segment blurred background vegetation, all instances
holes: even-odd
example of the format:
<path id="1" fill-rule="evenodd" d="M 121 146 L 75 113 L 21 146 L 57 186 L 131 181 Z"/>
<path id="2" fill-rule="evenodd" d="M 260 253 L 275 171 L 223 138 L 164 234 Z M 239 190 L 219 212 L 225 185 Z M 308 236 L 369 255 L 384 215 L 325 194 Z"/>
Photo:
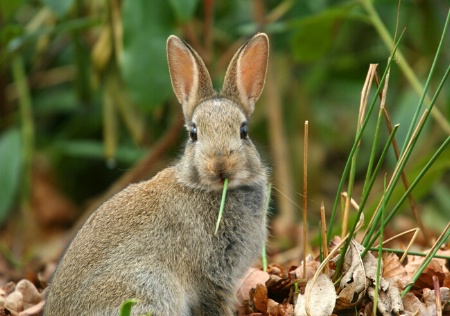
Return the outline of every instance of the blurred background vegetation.
<path id="1" fill-rule="evenodd" d="M 171 90 L 164 43 L 170 34 L 176 34 L 192 45 L 204 59 L 211 73 L 216 89 L 220 87 L 227 64 L 238 47 L 259 30 L 268 32 L 271 42 L 270 65 L 265 91 L 257 105 L 250 132 L 264 159 L 271 166 L 274 185 L 272 207 L 273 249 L 294 246 L 299 240 L 296 228 L 301 219 L 304 121 L 309 120 L 308 212 L 311 240 L 316 235 L 320 204 L 323 200 L 327 211 L 331 209 L 341 174 L 355 135 L 361 91 L 370 63 L 378 63 L 382 74 L 392 47 L 391 38 L 405 29 L 399 48 L 405 59 L 398 58 L 391 71 L 387 103 L 393 123 L 400 123 L 397 139 L 401 146 L 434 57 L 449 6 L 448 0 L 403 0 L 399 10 L 397 0 L 302 0 L 267 1 L 211 0 L 8 0 L 0 2 L 0 215 L 2 251 L 18 258 L 27 253 L 43 253 L 47 244 L 63 235 L 70 238 L 80 223 L 99 203 L 131 182 L 147 179 L 177 159 L 187 134 L 183 131 L 181 110 Z M 450 149 L 446 150 L 413 193 L 421 216 L 429 228 L 439 232 L 450 219 Z M 449 133 L 450 93 L 447 85 L 439 98 L 434 112 L 407 167 L 407 174 L 412 179 Z M 367 133 L 363 139 L 355 190 L 360 190 L 370 149 L 372 133 Z M 430 87 L 434 91 L 450 61 L 449 36 Z M 410 205 L 406 203 L 393 231 L 415 226 Z M 373 191 L 372 205 L 368 205 L 367 213 L 377 204 L 384 183 L 381 176 Z M 396 157 L 391 153 L 382 173 L 391 173 Z"/>

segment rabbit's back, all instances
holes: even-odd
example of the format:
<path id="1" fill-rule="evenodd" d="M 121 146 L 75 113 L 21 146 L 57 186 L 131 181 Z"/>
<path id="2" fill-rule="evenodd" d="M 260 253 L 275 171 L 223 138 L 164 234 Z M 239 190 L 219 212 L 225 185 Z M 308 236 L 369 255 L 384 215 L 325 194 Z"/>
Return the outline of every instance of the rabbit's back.
<path id="1" fill-rule="evenodd" d="M 264 225 L 264 203 L 266 195 L 264 186 L 243 187 L 238 190 L 230 190 L 227 194 L 226 205 L 218 233 L 214 234 L 221 198 L 220 192 L 199 191 L 182 185 L 176 181 L 176 166 L 164 170 L 151 180 L 132 185 L 103 204 L 88 220 L 69 247 L 52 281 L 45 315 L 61 315 L 57 311 L 68 307 L 74 314 L 97 310 L 102 311 L 116 304 L 116 312 L 126 299 L 135 298 L 141 300 L 142 311 L 149 308 L 159 311 L 172 311 L 183 315 L 183 309 L 190 310 L 206 296 L 220 288 L 232 292 L 237 281 L 259 253 L 266 233 Z M 134 310 L 140 310 L 139 303 Z"/>

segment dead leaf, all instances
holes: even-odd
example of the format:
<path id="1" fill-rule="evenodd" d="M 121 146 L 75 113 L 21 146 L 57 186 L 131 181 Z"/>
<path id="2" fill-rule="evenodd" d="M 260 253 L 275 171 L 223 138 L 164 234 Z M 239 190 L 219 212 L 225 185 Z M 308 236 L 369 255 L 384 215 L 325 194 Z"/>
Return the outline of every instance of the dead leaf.
<path id="1" fill-rule="evenodd" d="M 289 272 L 294 275 L 294 277 L 298 279 L 302 279 L 307 280 L 311 279 L 315 274 L 317 270 L 320 265 L 320 262 L 314 260 L 314 258 L 309 254 L 306 258 L 306 278 L 303 274 L 304 270 L 303 265 L 304 267 L 304 263 L 302 260 L 302 262 L 299 267 L 298 267 L 293 271 Z"/>
<path id="2" fill-rule="evenodd" d="M 434 287 L 432 277 L 435 276 L 439 279 L 439 284 L 443 284 L 446 275 L 440 262 L 436 259 L 432 259 L 414 284 L 415 287 L 421 288 L 426 288 L 433 289 Z M 417 258 L 413 256 L 409 256 L 407 261 L 411 260 L 405 267 L 409 278 L 413 278 L 412 277 L 416 271 L 420 266 L 424 260 L 423 256 L 422 258 Z"/>
<path id="3" fill-rule="evenodd" d="M 257 284 L 256 289 L 252 289 L 254 305 L 257 311 L 264 313 L 268 312 L 267 311 L 268 303 L 268 295 L 267 288 L 262 284 Z"/>
<path id="4" fill-rule="evenodd" d="M 294 305 L 287 303 L 283 304 L 281 304 L 279 305 L 279 309 L 280 313 L 279 316 L 294 316 Z"/>
<path id="5" fill-rule="evenodd" d="M 408 274 L 407 272 L 401 263 L 398 256 L 396 254 L 392 253 L 384 253 L 382 259 L 383 257 L 383 265 L 382 276 L 386 279 L 388 279 L 401 280 L 406 282 L 405 285 L 409 282 Z"/>
<path id="6" fill-rule="evenodd" d="M 445 287 L 450 288 L 450 273 L 447 273 L 444 279 L 442 286 Z"/>
<path id="7" fill-rule="evenodd" d="M 436 298 L 435 291 L 424 287 L 423 292 L 423 299 L 426 306 L 429 306 L 436 305 Z M 441 287 L 440 290 L 441 302 L 442 307 L 450 302 L 450 292 L 449 288 L 443 287 Z"/>
<path id="8" fill-rule="evenodd" d="M 37 304 L 19 313 L 19 316 L 34 316 L 41 315 L 41 314 L 43 311 L 45 302 L 43 301 L 42 301 Z"/>
<path id="9" fill-rule="evenodd" d="M 27 309 L 41 302 L 44 298 L 43 294 L 38 291 L 34 285 L 34 284 L 29 281 L 30 280 L 23 279 L 17 283 L 15 291 L 17 291 L 21 293 L 23 298 L 23 305 L 24 309 Z"/>
<path id="10" fill-rule="evenodd" d="M 381 314 L 386 316 L 393 315 L 399 315 L 404 312 L 404 308 L 402 300 L 399 289 L 395 283 L 390 283 L 387 289 L 385 290 L 380 289 L 378 293 L 377 309 Z M 374 301 L 375 290 L 375 286 L 370 286 L 368 289 L 368 294 L 371 300 Z"/>
<path id="11" fill-rule="evenodd" d="M 4 307 L 11 311 L 18 312 L 23 311 L 23 296 L 21 292 L 15 291 L 14 291 L 6 297 L 4 305 Z"/>
<path id="12" fill-rule="evenodd" d="M 268 273 L 255 268 L 250 268 L 245 275 L 239 282 L 240 285 L 238 289 L 237 295 L 238 301 L 242 302 L 249 299 L 249 292 L 252 288 L 256 288 L 257 284 L 265 284 L 270 277 Z"/>
<path id="13" fill-rule="evenodd" d="M 364 269 L 363 262 L 360 256 L 361 252 L 357 249 L 356 243 L 352 241 L 345 255 L 342 272 L 343 274 L 340 284 L 341 291 L 339 292 L 336 306 L 337 310 L 341 310 L 350 308 L 358 304 L 365 293 L 368 286 Z"/>
<path id="14" fill-rule="evenodd" d="M 317 278 L 313 278 L 307 283 L 304 296 L 300 293 L 294 310 L 296 316 L 320 316 L 331 315 L 332 312 L 336 303 L 336 292 L 332 281 L 327 275 L 320 273 Z"/>
<path id="15" fill-rule="evenodd" d="M 415 315 L 416 316 L 429 316 L 427 309 L 424 303 L 423 303 L 413 294 L 409 292 L 410 293 L 407 293 L 403 299 L 403 304 L 405 311 L 406 315 L 411 316 Z"/>

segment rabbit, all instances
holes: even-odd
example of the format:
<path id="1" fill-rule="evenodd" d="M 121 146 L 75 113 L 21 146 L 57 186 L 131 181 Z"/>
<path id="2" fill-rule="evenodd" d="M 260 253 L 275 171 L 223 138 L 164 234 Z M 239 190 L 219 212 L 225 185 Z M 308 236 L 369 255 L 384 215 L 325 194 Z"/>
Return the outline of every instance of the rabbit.
<path id="1" fill-rule="evenodd" d="M 118 315 L 122 303 L 128 299 L 137 299 L 138 303 L 132 307 L 132 315 L 150 314 L 156 316 L 234 315 L 237 304 L 235 296 L 239 280 L 259 256 L 267 234 L 265 214 L 267 199 L 268 172 L 248 135 L 247 124 L 264 87 L 269 53 L 269 41 L 266 34 L 258 33 L 237 51 L 227 69 L 222 90 L 216 93 L 212 86 L 212 81 L 203 61 L 191 46 L 172 34 L 167 41 L 167 55 L 172 87 L 181 105 L 189 137 L 183 154 L 177 163 L 161 171 L 150 180 L 130 185 L 100 206 L 83 225 L 61 259 L 47 289 L 44 316 L 95 315 Z M 216 235 L 215 230 L 225 179 L 229 180 L 223 216 Z"/>

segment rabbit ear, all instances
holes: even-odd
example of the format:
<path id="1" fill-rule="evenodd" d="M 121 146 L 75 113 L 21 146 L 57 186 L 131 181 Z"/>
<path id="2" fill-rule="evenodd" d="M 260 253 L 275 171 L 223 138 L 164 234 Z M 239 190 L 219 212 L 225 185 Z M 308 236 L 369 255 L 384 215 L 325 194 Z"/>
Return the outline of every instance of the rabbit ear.
<path id="1" fill-rule="evenodd" d="M 246 43 L 237 51 L 229 65 L 226 73 L 221 94 L 225 97 L 231 98 L 242 106 L 248 118 L 253 113 L 255 104 L 262 92 L 265 80 L 269 53 L 269 43 L 267 35 L 263 33 L 259 33 Z"/>
<path id="2" fill-rule="evenodd" d="M 172 34 L 167 41 L 167 56 L 172 85 L 174 91 L 178 100 L 182 106 L 184 115 L 186 120 L 190 120 L 194 109 L 201 101 L 201 100 L 212 96 L 214 92 L 211 79 L 202 59 L 199 56 L 189 45 Z"/>

